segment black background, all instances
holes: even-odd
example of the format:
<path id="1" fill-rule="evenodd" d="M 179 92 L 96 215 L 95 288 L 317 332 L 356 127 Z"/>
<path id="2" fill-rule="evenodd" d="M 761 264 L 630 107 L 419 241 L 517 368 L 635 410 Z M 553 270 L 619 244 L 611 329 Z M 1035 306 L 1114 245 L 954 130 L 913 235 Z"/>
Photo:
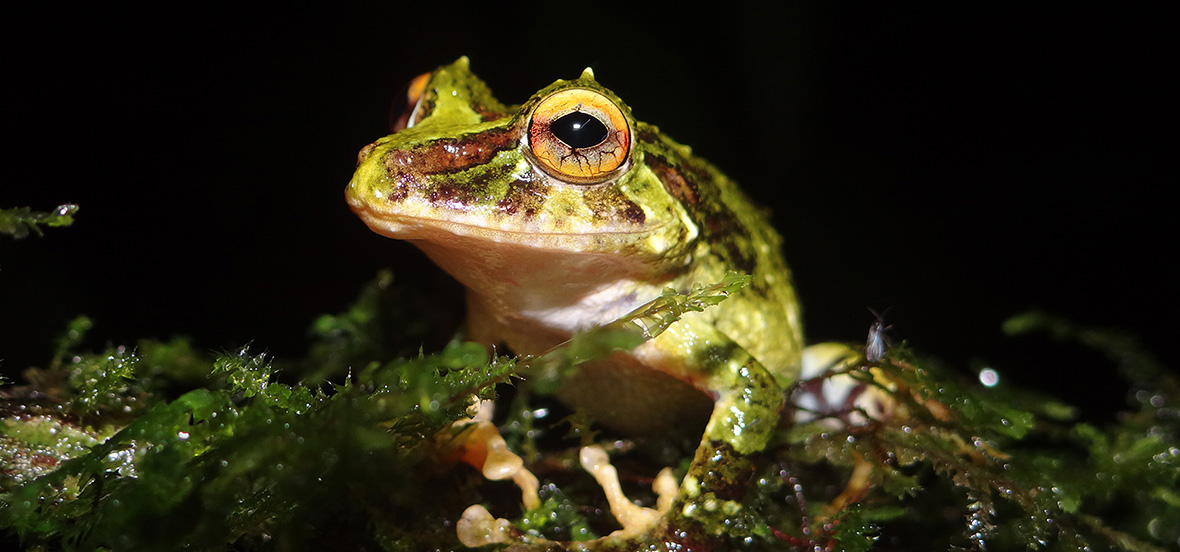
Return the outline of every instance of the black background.
<path id="1" fill-rule="evenodd" d="M 7 373 L 47 361 L 65 321 L 82 312 L 96 319 L 91 345 L 184 334 L 211 351 L 247 343 L 287 358 L 303 354 L 307 327 L 318 313 L 341 311 L 381 266 L 431 292 L 443 278 L 413 247 L 371 234 L 346 208 L 342 195 L 360 147 L 386 133 L 389 108 L 408 79 L 463 55 L 505 103 L 518 103 L 556 78 L 573 78 L 587 65 L 644 120 L 656 124 L 737 179 L 758 202 L 772 208 L 804 305 L 809 340 L 861 340 L 872 318 L 865 308 L 886 309 L 896 336 L 966 372 L 982 358 L 1016 383 L 1041 387 L 1093 411 L 1123 403 L 1112 367 L 1096 357 L 1036 339 L 1002 337 L 1000 321 L 1033 306 L 1089 324 L 1130 329 L 1161 355 L 1170 353 L 1170 320 L 1177 312 L 1169 266 L 1176 252 L 1170 193 L 1176 174 L 1163 158 L 1173 133 L 1173 40 L 1164 41 L 1166 14 L 1118 8 L 982 7 L 936 2 L 779 8 L 775 11 L 644 9 L 624 4 L 555 4 L 536 6 L 386 3 L 298 9 L 172 7 L 146 12 L 79 11 L 59 7 L 5 19 L 3 158 L 0 204 L 48 210 L 66 201 L 82 206 L 76 225 L 19 241 L 0 238 L 0 365 Z"/>

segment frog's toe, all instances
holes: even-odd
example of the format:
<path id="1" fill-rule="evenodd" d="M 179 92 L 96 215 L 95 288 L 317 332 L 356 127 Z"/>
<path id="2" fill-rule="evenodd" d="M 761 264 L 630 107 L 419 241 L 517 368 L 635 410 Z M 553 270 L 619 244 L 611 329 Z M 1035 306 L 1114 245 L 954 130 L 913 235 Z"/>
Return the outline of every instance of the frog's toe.
<path id="1" fill-rule="evenodd" d="M 482 405 L 473 419 L 457 422 L 456 426 L 464 427 L 464 431 L 454 438 L 452 446 L 458 447 L 462 461 L 476 468 L 489 480 L 501 480 L 510 479 L 521 489 L 524 508 L 529 511 L 540 507 L 539 490 L 539 482 L 535 475 L 525 467 L 522 458 L 511 451 L 496 427 L 490 421 L 490 405 Z"/>
<path id="2" fill-rule="evenodd" d="M 540 506 L 538 479 L 531 471 L 524 467 L 522 458 L 510 450 L 506 442 L 491 422 L 482 421 L 475 422 L 476 428 L 471 432 L 471 436 L 464 446 L 470 449 L 482 449 L 473 454 L 465 455 L 465 460 L 480 470 L 488 480 L 500 480 L 511 479 L 522 491 L 522 502 L 526 510 L 533 510 Z"/>
<path id="3" fill-rule="evenodd" d="M 501 518 L 495 518 L 484 506 L 476 504 L 469 507 L 465 510 L 456 525 L 457 534 L 460 541 L 464 546 L 472 548 L 493 544 L 510 542 L 512 527 L 508 520 Z"/>
<path id="4" fill-rule="evenodd" d="M 610 462 L 608 453 L 600 446 L 594 445 L 581 448 L 580 461 L 583 468 L 592 475 L 603 489 L 613 515 L 623 528 L 612 533 L 612 537 L 630 537 L 644 533 L 653 528 L 671 508 L 678 486 L 669 467 L 662 470 L 653 483 L 653 489 L 658 496 L 656 509 L 639 506 L 628 500 L 622 490 L 616 470 Z"/>

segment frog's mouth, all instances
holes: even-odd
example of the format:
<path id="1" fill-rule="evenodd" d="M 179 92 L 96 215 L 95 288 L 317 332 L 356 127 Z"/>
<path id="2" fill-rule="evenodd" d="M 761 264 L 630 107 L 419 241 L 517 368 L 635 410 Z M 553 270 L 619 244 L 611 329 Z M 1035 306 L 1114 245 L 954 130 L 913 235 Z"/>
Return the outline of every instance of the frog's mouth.
<path id="1" fill-rule="evenodd" d="M 581 297 L 606 283 L 621 280 L 651 280 L 667 270 L 662 266 L 668 259 L 647 249 L 656 229 L 647 229 L 637 232 L 600 232 L 591 234 L 537 233 L 498 229 L 457 222 L 357 211 L 369 228 L 382 235 L 410 242 L 425 253 L 432 261 L 475 293 L 505 300 L 518 294 L 532 298 L 521 302 L 534 301 L 537 296 L 555 295 L 548 303 L 558 304 L 562 300 Z"/>
<path id="2" fill-rule="evenodd" d="M 626 278 L 648 279 L 665 271 L 663 265 L 671 260 L 667 247 L 660 245 L 668 240 L 662 237 L 665 225 L 635 231 L 599 230 L 591 233 L 539 232 L 493 228 L 469 223 L 374 212 L 362 209 L 356 212 L 373 231 L 388 237 L 410 242 L 427 254 L 434 262 L 473 290 L 497 283 L 513 286 L 536 287 L 536 281 L 554 279 L 559 283 L 546 284 L 571 290 L 585 285 L 592 287 L 613 279 Z"/>
<path id="3" fill-rule="evenodd" d="M 666 240 L 660 239 L 668 225 L 664 223 L 636 228 L 624 228 L 617 225 L 603 226 L 583 225 L 567 230 L 557 230 L 545 227 L 543 220 L 536 224 L 515 222 L 510 226 L 495 227 L 488 225 L 486 220 L 478 222 L 409 215 L 401 213 L 381 213 L 368 208 L 354 206 L 354 211 L 371 230 L 387 237 L 414 242 L 436 242 L 443 244 L 453 241 L 471 242 L 494 248 L 496 244 L 521 246 L 570 254 L 584 253 L 593 254 L 626 254 L 638 256 L 645 250 L 658 257 L 669 248 L 660 244 Z"/>

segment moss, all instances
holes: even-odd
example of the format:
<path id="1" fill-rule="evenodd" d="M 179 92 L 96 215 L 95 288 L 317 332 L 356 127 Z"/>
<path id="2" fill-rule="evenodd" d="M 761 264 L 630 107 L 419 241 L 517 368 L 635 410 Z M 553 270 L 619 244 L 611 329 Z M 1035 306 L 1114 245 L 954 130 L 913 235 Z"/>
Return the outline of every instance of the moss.
<path id="1" fill-rule="evenodd" d="M 577 466 L 576 449 L 590 442 L 609 443 L 628 494 L 650 504 L 649 480 L 665 465 L 684 469 L 695 446 L 660 438 L 626 440 L 594 426 L 585 412 L 568 413 L 544 394 L 574 366 L 590 358 L 635 345 L 673 325 L 684 312 L 706 308 L 745 283 L 738 277 L 682 295 L 671 292 L 617 323 L 588 332 L 546 355 L 522 360 L 488 355 L 482 348 L 453 341 L 430 353 L 414 352 L 413 344 L 436 330 L 408 305 L 416 297 L 383 272 L 346 311 L 315 320 L 308 358 L 282 362 L 244 348 L 213 355 L 194 350 L 186 340 L 150 341 L 93 352 L 78 350 L 90 321 L 80 317 L 68 326 L 46 367 L 28 369 L 22 383 L 0 388 L 0 523 L 27 548 L 46 550 L 286 549 L 458 550 L 453 523 L 467 506 L 480 502 L 499 515 L 518 513 L 516 528 L 535 537 L 580 542 L 615 530 L 599 489 Z M 893 413 L 850 424 L 851 409 L 806 423 L 784 420 L 769 450 L 757 456 L 749 487 L 732 515 L 717 516 L 703 532 L 726 534 L 725 548 L 754 551 L 804 547 L 837 550 L 898 550 L 964 548 L 1073 550 L 1080 549 L 1163 550 L 1180 539 L 1180 449 L 1180 385 L 1132 340 L 1117 332 L 1081 328 L 1051 316 L 1032 313 L 1009 322 L 1010 331 L 1038 331 L 1108 353 L 1126 382 L 1133 405 L 1108 427 L 1073 422 L 1071 408 L 1022 390 L 964 384 L 903 347 L 890 349 L 876 362 L 861 360 L 821 378 L 850 377 L 888 398 Z M 508 390 L 514 398 L 496 422 L 542 480 L 543 506 L 529 513 L 519 512 L 519 492 L 507 483 L 486 482 L 472 469 L 449 462 L 438 437 L 451 422 L 465 417 L 472 397 L 491 398 Z M 515 390 L 523 373 L 529 386 Z"/>
<path id="2" fill-rule="evenodd" d="M 77 213 L 79 206 L 70 204 L 62 204 L 50 212 L 36 212 L 27 207 L 4 209 L 0 209 L 0 234 L 7 234 L 16 239 L 21 239 L 31 234 L 42 235 L 42 226 L 55 227 L 70 226 L 73 222 L 73 215 Z"/>

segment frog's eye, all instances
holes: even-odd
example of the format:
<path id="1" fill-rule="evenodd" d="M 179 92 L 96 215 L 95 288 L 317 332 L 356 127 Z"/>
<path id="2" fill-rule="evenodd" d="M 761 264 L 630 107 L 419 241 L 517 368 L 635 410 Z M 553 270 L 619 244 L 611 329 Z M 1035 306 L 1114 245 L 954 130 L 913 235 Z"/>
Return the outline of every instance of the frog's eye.
<path id="1" fill-rule="evenodd" d="M 560 179 L 580 183 L 596 183 L 610 178 L 627 161 L 631 137 L 628 123 L 621 110 L 615 103 L 601 93 L 587 89 L 566 89 L 547 96 L 538 103 L 532 112 L 529 123 L 529 150 L 545 171 Z"/>
<path id="2" fill-rule="evenodd" d="M 423 118 L 422 109 L 422 98 L 433 73 L 428 72 L 415 77 L 407 86 L 405 96 L 405 106 L 399 117 L 390 121 L 391 132 L 397 132 L 406 128 L 411 127 Z"/>

